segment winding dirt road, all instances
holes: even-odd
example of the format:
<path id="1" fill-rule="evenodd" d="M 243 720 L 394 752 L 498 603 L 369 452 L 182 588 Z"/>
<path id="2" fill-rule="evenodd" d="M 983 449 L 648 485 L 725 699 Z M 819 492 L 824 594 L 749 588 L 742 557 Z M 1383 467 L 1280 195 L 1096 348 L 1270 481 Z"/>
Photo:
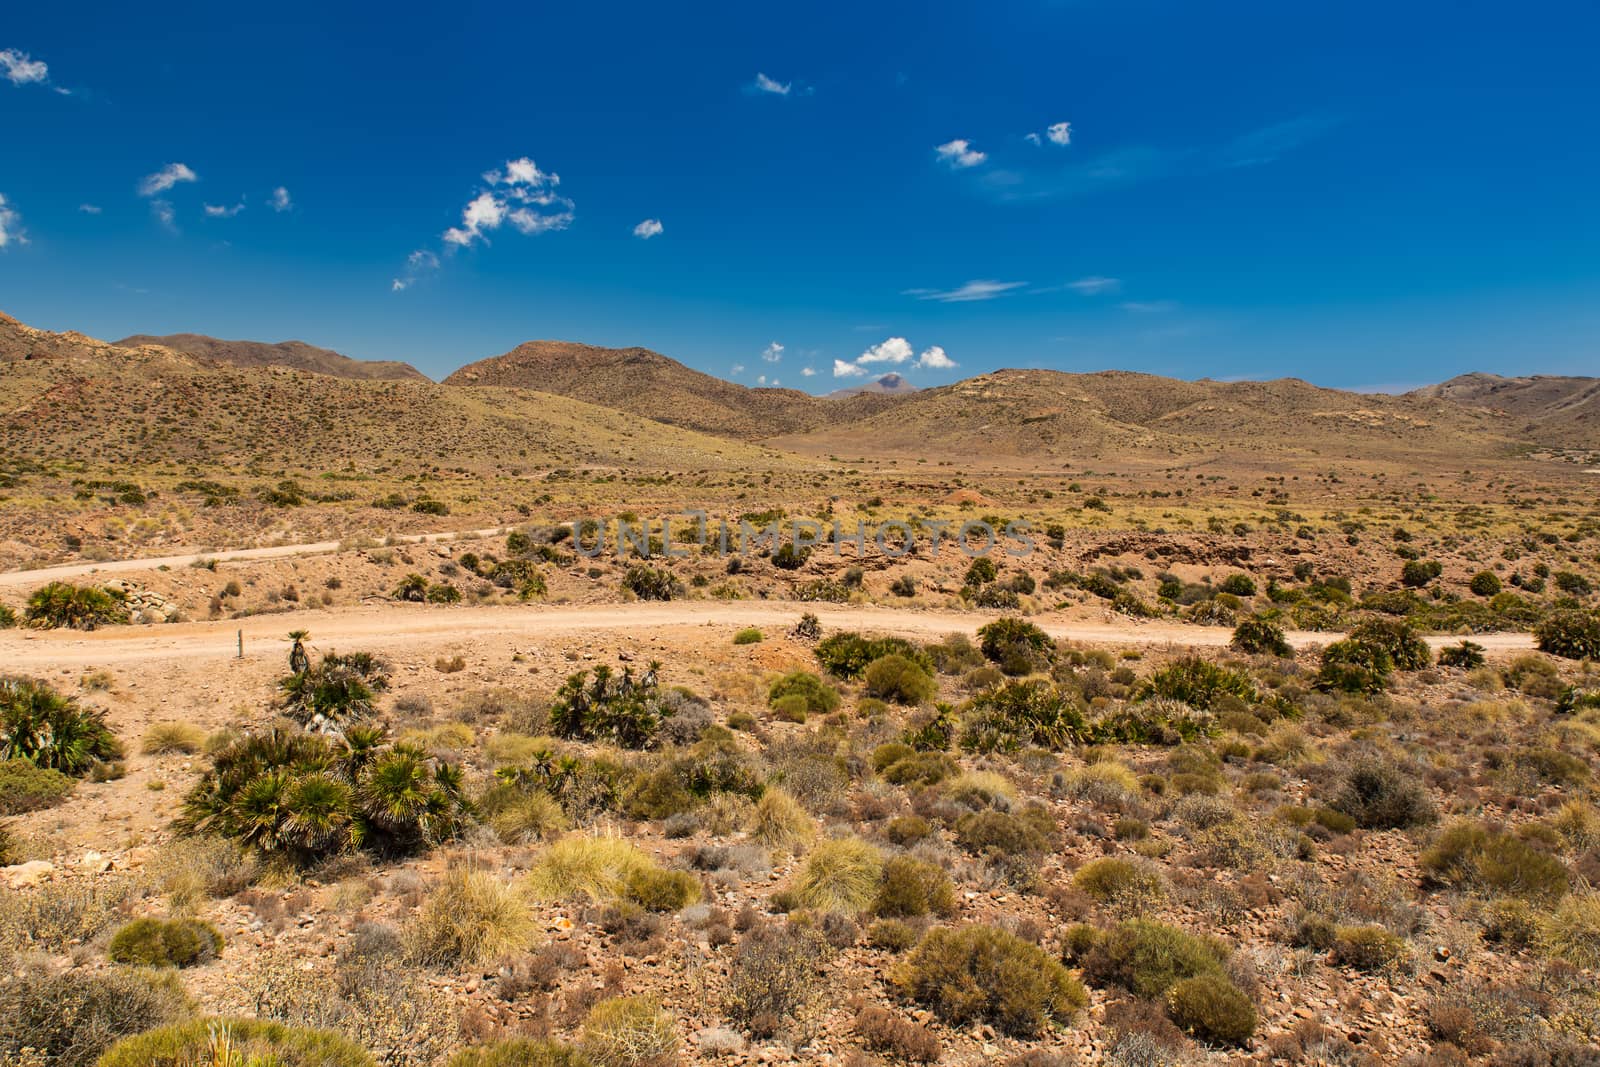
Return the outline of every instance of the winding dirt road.
<path id="1" fill-rule="evenodd" d="M 107 627 L 93 632 L 0 630 L 0 670 L 106 666 L 159 660 L 218 661 L 235 658 L 241 632 L 246 657 L 284 655 L 288 629 L 307 628 L 319 647 L 362 647 L 394 653 L 482 636 L 502 635 L 543 641 L 581 632 L 648 633 L 672 629 L 680 642 L 692 628 L 727 629 L 754 625 L 775 633 L 791 627 L 803 611 L 813 611 L 827 630 L 852 629 L 928 639 L 954 632 L 971 633 L 996 615 L 870 606 L 848 606 L 776 601 L 710 602 L 692 601 L 609 605 L 523 605 L 464 607 L 386 604 L 209 622 Z M 1218 647 L 1228 643 L 1232 629 L 1160 622 L 1070 620 L 1045 614 L 1030 619 L 1054 637 L 1094 644 Z M 1497 654 L 1534 648 L 1530 634 L 1477 635 L 1474 640 Z M 1297 647 L 1331 642 L 1341 635 L 1327 632 L 1292 632 L 1288 639 Z M 1435 647 L 1461 640 L 1454 637 L 1429 638 Z M 726 642 L 720 633 L 709 641 Z"/>

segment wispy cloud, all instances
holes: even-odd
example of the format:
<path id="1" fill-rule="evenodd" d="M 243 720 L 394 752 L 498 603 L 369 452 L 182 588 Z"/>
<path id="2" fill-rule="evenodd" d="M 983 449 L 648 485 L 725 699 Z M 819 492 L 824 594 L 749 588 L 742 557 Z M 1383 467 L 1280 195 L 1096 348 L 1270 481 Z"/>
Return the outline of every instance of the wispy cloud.
<path id="1" fill-rule="evenodd" d="M 508 224 L 522 234 L 529 236 L 567 229 L 575 218 L 575 202 L 557 191 L 561 180 L 557 174 L 541 170 L 530 157 L 520 157 L 482 175 L 483 184 L 463 209 L 460 225 L 448 228 L 441 236 L 443 252 L 450 253 L 481 241 L 487 244 L 488 234 Z M 425 274 L 437 269 L 441 263 L 437 253 L 423 249 L 415 251 L 408 257 L 406 271 L 391 281 L 391 291 L 400 292 L 410 288 Z"/>
<path id="2" fill-rule="evenodd" d="M 785 97 L 791 94 L 793 87 L 793 82 L 780 82 L 764 73 L 759 71 L 749 87 L 753 92 Z"/>
<path id="3" fill-rule="evenodd" d="M 158 171 L 143 178 L 138 187 L 139 195 L 143 197 L 153 197 L 168 190 L 181 183 L 192 183 L 198 181 L 198 175 L 183 162 L 169 164 Z"/>
<path id="4" fill-rule="evenodd" d="M 78 212 L 90 215 L 101 215 L 103 209 L 98 205 L 90 203 L 81 203 L 78 208 Z"/>
<path id="5" fill-rule="evenodd" d="M 286 187 L 280 186 L 274 189 L 268 202 L 269 206 L 276 212 L 282 213 L 292 210 L 293 204 L 290 194 Z"/>
<path id="6" fill-rule="evenodd" d="M 172 204 L 167 200 L 158 198 L 151 201 L 151 211 L 154 218 L 165 228 L 175 233 L 177 229 L 175 221 L 175 210 Z"/>
<path id="7" fill-rule="evenodd" d="M 13 85 L 18 86 L 33 84 L 47 84 L 49 80 L 48 66 L 45 62 L 33 59 L 29 54 L 15 49 L 0 50 L 0 74 Z"/>
<path id="8" fill-rule="evenodd" d="M 405 275 L 392 280 L 391 291 L 398 292 L 403 291 L 415 283 L 421 275 L 438 269 L 440 264 L 437 255 L 428 250 L 415 250 L 408 257 Z"/>
<path id="9" fill-rule="evenodd" d="M 1176 302 L 1168 300 L 1160 300 L 1156 301 L 1127 301 L 1118 305 L 1122 310 L 1137 314 L 1159 314 L 1171 312 L 1177 308 Z"/>
<path id="10" fill-rule="evenodd" d="M 234 205 L 214 205 L 207 203 L 202 205 L 204 213 L 207 217 L 218 218 L 231 218 L 244 211 L 247 204 L 242 200 Z"/>
<path id="11" fill-rule="evenodd" d="M 817 372 L 815 368 L 810 366 L 802 368 L 801 373 L 803 377 L 810 377 L 815 376 Z"/>
<path id="12" fill-rule="evenodd" d="M 1088 276 L 1068 283 L 1064 287 L 1082 295 L 1089 296 L 1114 293 L 1120 290 L 1122 284 L 1120 279 L 1101 276 Z"/>
<path id="13" fill-rule="evenodd" d="M 955 169 L 967 169 L 980 165 L 988 158 L 986 153 L 976 150 L 967 139 L 956 139 L 937 146 L 935 152 L 938 159 Z"/>
<path id="14" fill-rule="evenodd" d="M 970 302 L 990 300 L 1025 286 L 1027 282 L 1005 282 L 988 279 L 970 280 L 956 289 L 942 290 L 923 288 L 904 290 L 903 295 L 914 296 L 922 300 L 930 300 L 948 303 Z"/>
<path id="15" fill-rule="evenodd" d="M 780 361 L 785 350 L 785 346 L 779 342 L 773 341 L 767 345 L 761 354 L 762 360 L 771 363 L 776 363 Z"/>
<path id="16" fill-rule="evenodd" d="M 0 250 L 4 250 L 13 244 L 27 244 L 27 238 L 22 228 L 22 220 L 20 215 L 11 205 L 4 195 L 0 195 Z"/>
<path id="17" fill-rule="evenodd" d="M 640 222 L 633 228 L 632 232 L 635 237 L 647 240 L 661 234 L 664 230 L 663 225 L 659 219 L 649 218 Z"/>

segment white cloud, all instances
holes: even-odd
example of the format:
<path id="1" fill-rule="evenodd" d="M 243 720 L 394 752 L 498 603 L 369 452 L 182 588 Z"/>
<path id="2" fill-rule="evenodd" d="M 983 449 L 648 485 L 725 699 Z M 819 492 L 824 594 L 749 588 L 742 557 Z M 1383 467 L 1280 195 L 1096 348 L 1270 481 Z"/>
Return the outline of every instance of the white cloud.
<path id="1" fill-rule="evenodd" d="M 151 210 L 153 215 L 163 227 L 176 232 L 175 217 L 175 212 L 171 203 L 163 199 L 156 199 L 151 201 Z"/>
<path id="2" fill-rule="evenodd" d="M 400 292 L 412 286 L 424 272 L 436 270 L 440 264 L 438 258 L 433 252 L 425 250 L 415 250 L 408 256 L 406 274 L 392 280 L 391 291 Z"/>
<path id="3" fill-rule="evenodd" d="M 245 204 L 242 200 L 234 206 L 203 204 L 203 211 L 207 217 L 220 218 L 231 218 L 237 215 L 245 209 Z"/>
<path id="4" fill-rule="evenodd" d="M 1143 314 L 1165 313 L 1173 310 L 1178 306 L 1172 301 L 1162 300 L 1143 302 L 1133 301 L 1125 302 L 1119 305 L 1123 310 L 1134 313 Z"/>
<path id="5" fill-rule="evenodd" d="M 291 210 L 293 205 L 289 192 L 283 185 L 275 188 L 269 201 L 269 206 L 276 212 L 285 212 Z"/>
<path id="6" fill-rule="evenodd" d="M 775 363 L 780 361 L 785 350 L 785 346 L 775 341 L 770 343 L 761 353 L 761 357 L 765 362 Z"/>
<path id="7" fill-rule="evenodd" d="M 14 243 L 19 245 L 27 243 L 27 238 L 21 227 L 21 216 L 10 205 L 4 195 L 0 195 L 0 251 Z"/>
<path id="8" fill-rule="evenodd" d="M 935 345 L 929 347 L 920 354 L 915 365 L 915 369 L 925 369 L 942 370 L 955 368 L 957 364 L 949 358 L 946 352 L 942 347 Z"/>
<path id="9" fill-rule="evenodd" d="M 792 83 L 781 83 L 763 73 L 758 72 L 752 87 L 757 92 L 781 96 L 788 96 L 792 90 Z"/>
<path id="10" fill-rule="evenodd" d="M 913 354 L 912 347 L 904 337 L 890 337 L 884 341 L 867 349 L 857 358 L 856 363 L 862 365 L 882 363 L 902 364 L 911 359 Z"/>
<path id="11" fill-rule="evenodd" d="M 858 377 L 864 376 L 868 373 L 865 368 L 857 364 L 839 359 L 835 359 L 834 363 L 833 374 L 835 378 Z"/>
<path id="12" fill-rule="evenodd" d="M 757 377 L 757 384 L 764 386 L 768 384 L 767 376 L 763 374 Z"/>
<path id="13" fill-rule="evenodd" d="M 968 302 L 989 300 L 1025 286 L 1026 282 L 1005 282 L 989 279 L 970 280 L 956 289 L 948 290 L 939 290 L 922 288 L 905 290 L 903 295 L 911 295 L 923 300 L 934 300 L 942 302 Z"/>
<path id="14" fill-rule="evenodd" d="M 803 377 L 810 377 L 815 376 L 817 372 L 814 367 L 808 366 L 802 369 L 801 373 Z"/>
<path id="15" fill-rule="evenodd" d="M 78 210 L 82 213 L 92 215 L 99 215 L 103 212 L 100 206 L 90 203 L 84 203 L 79 205 Z"/>
<path id="16" fill-rule="evenodd" d="M 1041 145 L 1042 141 L 1040 135 L 1035 132 L 1030 132 L 1024 135 L 1024 139 L 1035 146 Z"/>
<path id="17" fill-rule="evenodd" d="M 935 149 L 937 157 L 955 169 L 965 169 L 979 165 L 987 159 L 987 154 L 973 148 L 968 140 L 956 139 L 938 146 Z"/>
<path id="18" fill-rule="evenodd" d="M 180 183 L 190 183 L 198 181 L 198 177 L 194 171 L 183 163 L 172 163 L 141 180 L 139 187 L 139 196 L 151 197 L 170 189 Z"/>
<path id="19" fill-rule="evenodd" d="M 523 157 L 506 163 L 503 168 L 486 172 L 482 178 L 491 188 L 479 192 L 463 210 L 461 226 L 447 229 L 442 236 L 447 245 L 468 246 L 508 221 L 523 234 L 530 235 L 564 229 L 574 220 L 573 202 L 555 191 L 561 180 L 557 174 L 541 171 L 531 158 Z M 535 207 L 557 209 L 549 212 L 535 211 Z"/>
<path id="20" fill-rule="evenodd" d="M 1086 296 L 1096 295 L 1115 292 L 1121 289 L 1121 283 L 1120 279 L 1101 276 L 1088 276 L 1065 284 L 1067 288 Z"/>
<path id="21" fill-rule="evenodd" d="M 736 376 L 742 373 L 745 369 L 744 364 L 733 364 L 730 370 L 731 375 Z"/>
<path id="22" fill-rule="evenodd" d="M 49 77 L 47 64 L 42 61 L 34 60 L 26 53 L 13 49 L 0 50 L 0 69 L 3 69 L 3 76 L 14 85 L 39 84 L 47 83 Z"/>
<path id="23" fill-rule="evenodd" d="M 660 220 L 653 218 L 647 218 L 636 225 L 633 229 L 633 235 L 642 239 L 648 239 L 661 234 L 665 229 Z"/>
<path id="24" fill-rule="evenodd" d="M 1071 124 L 1067 122 L 1058 122 L 1048 127 L 1045 136 L 1053 144 L 1060 146 L 1066 146 L 1071 144 Z"/>

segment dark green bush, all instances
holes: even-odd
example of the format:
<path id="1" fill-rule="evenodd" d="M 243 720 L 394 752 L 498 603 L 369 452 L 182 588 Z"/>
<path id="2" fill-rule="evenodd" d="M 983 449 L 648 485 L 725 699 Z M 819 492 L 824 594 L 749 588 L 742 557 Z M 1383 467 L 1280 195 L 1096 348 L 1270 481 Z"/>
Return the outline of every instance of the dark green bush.
<path id="1" fill-rule="evenodd" d="M 838 692 L 813 673 L 798 669 L 785 675 L 772 684 L 768 693 L 769 705 L 775 707 L 779 700 L 790 697 L 801 697 L 804 711 L 809 714 L 827 714 L 839 707 L 840 699 Z"/>
<path id="2" fill-rule="evenodd" d="M 1317 689 L 1327 692 L 1366 694 L 1381 692 L 1386 688 L 1394 670 L 1393 660 L 1383 649 L 1349 639 L 1334 642 L 1323 649 L 1315 684 Z"/>
<path id="3" fill-rule="evenodd" d="M 97 764 L 120 757 L 122 750 L 106 723 L 102 712 L 82 707 L 73 698 L 62 696 L 45 683 L 18 677 L 0 677 L 0 760 L 21 760 L 74 777 L 84 776 Z"/>
<path id="4" fill-rule="evenodd" d="M 1471 669 L 1482 666 L 1485 662 L 1484 647 L 1470 640 L 1463 640 L 1459 644 L 1445 647 L 1439 650 L 1438 661 L 1441 666 L 1463 669 Z"/>
<path id="5" fill-rule="evenodd" d="M 146 917 L 133 920 L 120 928 L 112 938 L 108 947 L 108 958 L 117 963 L 162 967 L 186 967 L 210 961 L 222 953 L 223 937 L 211 924 L 196 919 L 180 919 L 166 920 Z"/>
<path id="6" fill-rule="evenodd" d="M 628 568 L 622 581 L 623 588 L 643 600 L 669 601 L 684 596 L 684 585 L 669 570 L 642 565 L 636 565 Z"/>
<path id="7" fill-rule="evenodd" d="M 1091 897 L 1104 903 L 1132 904 L 1157 900 L 1165 894 L 1165 881 L 1158 868 L 1149 863 L 1123 857 L 1104 857 L 1087 862 L 1076 871 L 1073 880 L 1074 886 Z"/>
<path id="8" fill-rule="evenodd" d="M 1410 624 L 1401 619 L 1379 618 L 1366 618 L 1354 625 L 1349 632 L 1348 640 L 1368 647 L 1383 650 L 1396 670 L 1407 671 L 1420 670 L 1430 665 L 1432 659 L 1429 647 Z"/>
<path id="9" fill-rule="evenodd" d="M 235 1067 L 377 1067 L 371 1055 L 355 1043 L 331 1031 L 298 1028 L 255 1019 L 231 1019 L 196 1018 L 129 1037 L 110 1048 L 98 1062 L 97 1067 L 192 1067 L 199 1064 Z"/>
<path id="10" fill-rule="evenodd" d="M 867 638 L 857 633 L 847 631 L 830 635 L 818 643 L 814 653 L 824 670 L 836 677 L 850 679 L 859 678 L 870 663 L 887 655 L 897 654 L 916 662 L 926 670 L 931 670 L 931 663 L 926 653 L 907 640 L 891 637 Z"/>
<path id="11" fill-rule="evenodd" d="M 93 587 L 81 587 L 56 580 L 30 594 L 24 617 L 29 626 L 42 629 L 65 628 L 92 630 L 99 625 L 125 622 L 129 616 L 125 597 L 120 591 Z"/>
<path id="12" fill-rule="evenodd" d="M 1262 616 L 1247 616 L 1236 625 L 1230 646 L 1246 654 L 1285 657 L 1292 655 L 1293 650 L 1287 641 L 1283 629 Z"/>
<path id="13" fill-rule="evenodd" d="M 1254 596 L 1256 592 L 1256 584 L 1249 575 L 1242 573 L 1235 573 L 1228 576 L 1218 587 L 1221 592 L 1235 596 L 1242 597 Z"/>
<path id="14" fill-rule="evenodd" d="M 1436 814 L 1421 781 L 1395 765 L 1381 760 L 1369 758 L 1357 761 L 1347 769 L 1331 807 L 1355 819 L 1357 826 L 1368 829 L 1408 828 L 1431 822 Z"/>
<path id="15" fill-rule="evenodd" d="M 1011 752 L 1026 746 L 1035 746 L 1060 751 L 1084 740 L 1087 730 L 1086 721 L 1075 695 L 1044 679 L 1030 679 L 1021 681 L 1009 681 L 995 689 L 985 691 L 974 698 L 961 730 L 960 743 L 967 750 L 980 753 Z"/>
<path id="16" fill-rule="evenodd" d="M 605 664 L 594 669 L 592 680 L 587 670 L 570 675 L 558 691 L 550 713 L 551 730 L 556 736 L 567 739 L 605 742 L 629 749 L 652 748 L 662 722 L 674 713 L 674 708 L 656 682 L 656 665 L 652 664 L 642 677 L 635 679 L 629 667 L 618 677 Z"/>
<path id="17" fill-rule="evenodd" d="M 893 980 L 905 996 L 932 1009 L 944 1021 L 956 1027 L 983 1021 L 1012 1036 L 1035 1037 L 1056 1024 L 1065 1024 L 1088 1003 L 1084 988 L 1062 965 L 1033 944 L 992 926 L 970 925 L 956 929 L 942 928 L 931 930 L 896 973 Z"/>
<path id="18" fill-rule="evenodd" d="M 1401 580 L 1404 585 L 1410 588 L 1420 588 L 1426 586 L 1439 577 L 1442 572 L 1442 565 L 1436 561 L 1409 560 L 1402 567 Z"/>
<path id="19" fill-rule="evenodd" d="M 1117 985 L 1143 997 L 1158 997 L 1179 981 L 1201 975 L 1220 973 L 1230 954 L 1226 945 L 1216 938 L 1191 934 L 1177 927 L 1146 919 L 1129 919 L 1094 937 L 1082 959 L 1085 975 L 1097 985 Z"/>
<path id="20" fill-rule="evenodd" d="M 1257 1013 L 1249 997 L 1220 974 L 1205 974 L 1178 982 L 1167 993 L 1167 1010 L 1175 1024 L 1199 1040 L 1218 1045 L 1244 1045 L 1254 1033 L 1257 1023 Z"/>
<path id="21" fill-rule="evenodd" d="M 1534 630 L 1537 646 L 1540 651 L 1570 659 L 1600 659 L 1600 613 L 1575 610 L 1556 611 L 1538 623 Z"/>
<path id="22" fill-rule="evenodd" d="M 917 662 L 897 653 L 891 653 L 872 661 L 863 673 L 866 691 L 873 696 L 904 705 L 918 705 L 932 699 L 936 692 L 936 684 L 925 668 Z"/>
<path id="23" fill-rule="evenodd" d="M 1233 697 L 1246 703 L 1256 703 L 1259 699 L 1256 687 L 1247 675 L 1215 664 L 1198 656 L 1190 655 L 1181 658 L 1157 672 L 1137 688 L 1136 699 L 1159 697 L 1180 701 L 1200 710 L 1213 710 L 1225 697 Z"/>
<path id="24" fill-rule="evenodd" d="M 984 657 L 997 665 L 1008 675 L 1024 675 L 1034 670 L 1048 665 L 1052 657 L 1053 641 L 1042 629 L 1018 617 L 1004 617 L 979 628 L 980 649 Z"/>
<path id="25" fill-rule="evenodd" d="M 347 724 L 370 717 L 374 712 L 376 696 L 388 688 L 389 672 L 386 662 L 369 653 L 358 652 L 347 654 L 329 653 L 317 664 L 281 679 L 278 684 L 284 696 L 284 710 L 288 716 L 303 727 L 321 732 L 336 732 Z"/>
<path id="26" fill-rule="evenodd" d="M 1551 901 L 1565 894 L 1569 887 L 1570 877 L 1564 865 L 1556 858 L 1538 850 L 1516 835 L 1475 821 L 1460 821 L 1447 826 L 1422 854 L 1419 862 L 1428 880 L 1434 884 L 1491 891 L 1534 900 Z"/>
<path id="27" fill-rule="evenodd" d="M 430 847 L 456 835 L 470 811 L 459 766 L 431 759 L 419 747 L 389 743 L 383 728 L 358 725 L 338 738 L 283 729 L 245 735 L 213 754 L 213 765 L 185 798 L 180 825 L 191 832 L 213 832 L 259 852 L 283 854 L 296 863 L 311 863 L 354 848 L 398 855 Z"/>
<path id="28" fill-rule="evenodd" d="M 965 850 L 975 854 L 1008 857 L 1042 854 L 1050 850 L 1056 842 L 1057 828 L 1053 816 L 1043 806 L 1031 805 L 1016 813 L 994 810 L 987 810 L 970 813 L 959 820 L 956 829 L 957 842 Z"/>
<path id="29" fill-rule="evenodd" d="M 1493 571 L 1485 570 L 1477 573 L 1469 580 L 1469 590 L 1479 597 L 1491 597 L 1501 592 L 1503 585 L 1499 577 Z"/>
<path id="30" fill-rule="evenodd" d="M 0 815 L 15 815 L 52 806 L 69 796 L 76 784 L 73 779 L 57 770 L 37 766 L 28 760 L 19 758 L 0 761 Z"/>

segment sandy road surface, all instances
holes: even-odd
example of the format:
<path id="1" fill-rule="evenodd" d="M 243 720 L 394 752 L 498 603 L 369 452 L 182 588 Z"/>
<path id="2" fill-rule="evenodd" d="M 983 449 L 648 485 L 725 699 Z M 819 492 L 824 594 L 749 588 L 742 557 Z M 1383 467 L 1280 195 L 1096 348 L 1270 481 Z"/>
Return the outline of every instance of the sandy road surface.
<path id="1" fill-rule="evenodd" d="M 814 611 L 826 629 L 859 629 L 932 639 L 956 631 L 970 633 L 995 615 L 755 600 L 751 602 L 683 602 L 585 606 L 524 605 L 462 608 L 388 604 L 263 616 L 228 621 L 109 627 L 92 632 L 0 630 L 0 670 L 114 665 L 163 660 L 228 660 L 237 654 L 237 636 L 242 630 L 246 657 L 283 655 L 289 628 L 309 628 L 316 644 L 323 649 L 357 647 L 394 652 L 433 647 L 478 636 L 501 635 L 547 640 L 582 631 L 645 634 L 670 628 L 681 642 L 686 628 L 759 626 L 778 631 L 790 627 L 803 611 Z M 1148 645 L 1223 646 L 1231 639 L 1231 628 L 1123 620 L 1099 622 L 1053 618 L 1047 614 L 1031 619 L 1054 637 L 1092 643 Z M 1529 634 L 1481 634 L 1473 639 L 1495 653 L 1532 649 Z M 1295 646 L 1332 642 L 1339 634 L 1296 632 L 1288 636 Z M 1435 646 L 1459 641 L 1457 637 L 1429 638 Z"/>
<path id="2" fill-rule="evenodd" d="M 244 549 L 206 551 L 197 549 L 174 555 L 111 561 L 75 563 L 33 570 L 0 573 L 0 588 L 32 587 L 51 581 L 95 575 L 104 576 L 157 569 L 163 566 L 170 568 L 186 567 L 201 558 L 225 562 L 247 561 L 333 553 L 341 550 L 342 541 L 319 542 Z M 387 540 L 392 544 L 412 544 L 443 540 L 500 536 L 507 527 L 413 535 L 395 535 Z"/>

